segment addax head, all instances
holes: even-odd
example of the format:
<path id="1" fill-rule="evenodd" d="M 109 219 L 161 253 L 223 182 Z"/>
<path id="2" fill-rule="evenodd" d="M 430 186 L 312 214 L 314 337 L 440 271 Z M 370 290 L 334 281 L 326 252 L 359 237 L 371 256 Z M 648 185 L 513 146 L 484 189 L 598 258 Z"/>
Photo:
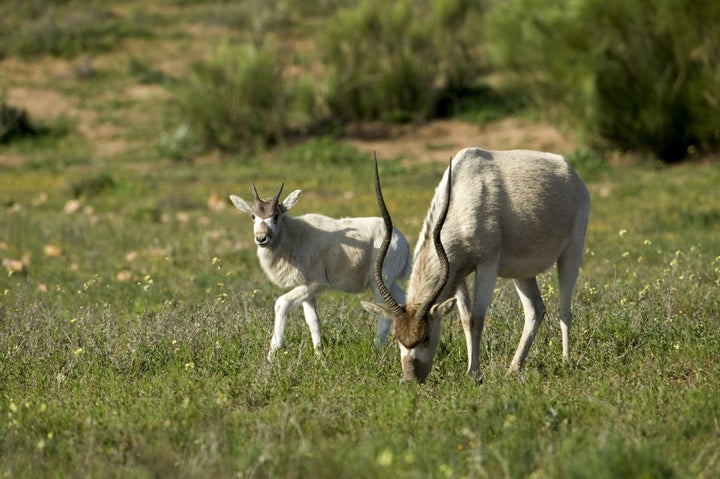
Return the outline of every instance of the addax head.
<path id="1" fill-rule="evenodd" d="M 399 345 L 402 370 L 404 381 L 424 383 L 431 371 L 440 335 L 441 318 L 449 313 L 455 305 L 456 299 L 452 297 L 439 304 L 432 305 L 429 310 L 423 313 L 421 305 L 399 305 L 402 311 L 396 311 L 388 305 L 362 301 L 362 306 L 369 312 L 377 316 L 389 317 L 393 319 L 393 334 Z"/>
<path id="2" fill-rule="evenodd" d="M 251 216 L 254 223 L 254 239 L 256 244 L 260 247 L 266 247 L 270 246 L 281 231 L 282 221 L 286 211 L 293 207 L 297 202 L 300 196 L 301 190 L 296 190 L 286 197 L 284 201 L 280 204 L 279 200 L 284 184 L 283 182 L 273 199 L 261 200 L 258 194 L 254 184 L 252 184 L 253 194 L 253 202 L 251 203 L 235 195 L 231 195 L 230 199 L 237 208 Z"/>
<path id="3" fill-rule="evenodd" d="M 374 266 L 374 276 L 377 289 L 385 301 L 384 304 L 362 302 L 363 307 L 372 314 L 393 318 L 394 335 L 400 345 L 403 379 L 407 381 L 416 380 L 421 383 L 425 381 L 431 369 L 440 334 L 440 320 L 455 306 L 455 297 L 450 298 L 438 304 L 438 299 L 448 280 L 449 272 L 449 261 L 440 239 L 440 234 L 448 214 L 451 192 L 451 186 L 448 180 L 444 207 L 435 225 L 433 232 L 433 241 L 439 261 L 439 274 L 435 288 L 431 291 L 422 292 L 424 299 L 421 304 L 400 305 L 385 284 L 382 273 L 382 267 L 391 241 L 393 228 L 391 218 L 383 199 L 377 166 L 377 158 L 375 158 L 375 183 L 377 200 L 385 223 L 386 233 Z M 452 178 L 449 170 L 448 178 Z"/>

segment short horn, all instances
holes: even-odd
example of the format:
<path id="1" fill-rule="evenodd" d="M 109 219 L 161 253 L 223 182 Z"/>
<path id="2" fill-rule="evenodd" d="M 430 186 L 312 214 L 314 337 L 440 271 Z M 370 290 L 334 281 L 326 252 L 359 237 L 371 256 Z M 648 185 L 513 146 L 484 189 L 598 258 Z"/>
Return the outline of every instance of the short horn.
<path id="1" fill-rule="evenodd" d="M 440 263 L 442 270 L 442 280 L 437 286 L 433 293 L 417 312 L 417 317 L 422 318 L 426 316 L 430 309 L 436 302 L 440 294 L 447 283 L 449 275 L 449 261 L 445 250 L 441 242 L 441 232 L 446 220 L 449 208 L 451 198 L 452 182 L 452 157 L 448 169 L 448 178 L 447 183 L 445 204 L 433 230 L 433 239 L 435 247 Z"/>
<path id="2" fill-rule="evenodd" d="M 373 271 L 376 284 L 378 290 L 385 302 L 393 311 L 396 316 L 404 316 L 405 310 L 392 295 L 385 283 L 382 274 L 383 265 L 392 239 L 393 227 L 392 221 L 384 200 L 381 189 L 378 169 L 377 156 L 374 152 L 375 160 L 375 187 L 377 199 L 385 225 L 385 234 L 381 248 L 375 262 Z"/>
<path id="3" fill-rule="evenodd" d="M 253 197 L 254 201 L 260 201 L 260 198 L 254 183 L 251 183 L 253 191 Z"/>
<path id="4" fill-rule="evenodd" d="M 273 199 L 276 202 L 278 202 L 284 186 L 284 182 L 282 182 L 280 187 Z"/>

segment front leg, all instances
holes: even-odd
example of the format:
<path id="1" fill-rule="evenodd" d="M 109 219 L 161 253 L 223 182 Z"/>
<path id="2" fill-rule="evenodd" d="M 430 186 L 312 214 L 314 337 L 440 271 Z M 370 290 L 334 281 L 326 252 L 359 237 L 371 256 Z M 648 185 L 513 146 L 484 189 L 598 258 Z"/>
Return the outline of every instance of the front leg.
<path id="1" fill-rule="evenodd" d="M 475 377 L 479 382 L 482 378 L 479 368 L 479 362 L 480 344 L 484 328 L 486 315 L 491 301 L 496 280 L 495 268 L 491 267 L 484 268 L 480 267 L 476 268 L 473 303 L 470 315 L 467 317 L 467 313 L 463 313 L 463 308 L 459 306 L 460 313 L 466 340 L 466 345 L 468 353 L 468 368 L 467 372 L 468 376 Z M 469 303 L 467 288 L 458 288 L 458 294 L 459 304 L 463 302 Z M 461 299 L 460 296 L 465 296 L 465 299 Z M 463 319 L 464 315 L 467 319 Z"/>
<path id="2" fill-rule="evenodd" d="M 291 290 L 277 299 L 275 305 L 275 315 L 274 330 L 269 351 L 268 358 L 271 358 L 276 350 L 280 349 L 283 345 L 285 324 L 289 311 L 298 306 L 308 301 L 314 301 L 315 295 L 319 292 L 320 288 L 306 285 L 300 285 Z"/>

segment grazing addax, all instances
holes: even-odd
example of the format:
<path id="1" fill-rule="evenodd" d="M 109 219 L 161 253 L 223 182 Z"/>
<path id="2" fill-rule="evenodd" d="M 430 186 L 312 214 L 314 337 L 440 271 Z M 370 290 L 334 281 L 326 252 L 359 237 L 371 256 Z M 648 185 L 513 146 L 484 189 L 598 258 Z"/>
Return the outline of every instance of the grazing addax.
<path id="1" fill-rule="evenodd" d="M 590 197 L 584 183 L 560 155 L 527 150 L 493 151 L 471 148 L 456 153 L 437 188 L 420 233 L 408 286 L 406 304 L 386 287 L 377 267 L 383 263 L 385 247 L 377 259 L 375 279 L 385 304 L 363 302 L 364 308 L 375 314 L 391 315 L 394 319 L 394 334 L 400 345 L 403 379 L 424 382 L 431 369 L 440 333 L 440 319 L 457 303 L 465 337 L 468 356 L 468 374 L 479 379 L 479 345 L 497 277 L 512 278 L 524 309 L 525 321 L 520 341 L 509 368 L 515 372 L 522 367 L 545 312 L 536 277 L 556 263 L 559 280 L 559 308 L 563 359 L 569 359 L 569 335 L 571 324 L 571 297 L 581 264 L 590 206 Z M 376 187 L 378 202 L 388 229 L 392 227 L 392 221 L 383 199 L 376 165 Z M 474 272 L 475 278 L 472 306 L 465 278 Z"/>
<path id="2" fill-rule="evenodd" d="M 283 346 L 284 330 L 288 312 L 299 305 L 303 306 L 305 320 L 309 327 L 314 348 L 321 350 L 320 324 L 316 308 L 316 296 L 327 288 L 356 294 L 372 287 L 376 301 L 383 300 L 374 284 L 373 267 L 380 268 L 384 287 L 388 283 L 394 297 L 404 298 L 405 294 L 395 281 L 407 278 L 411 263 L 411 254 L 408 242 L 399 230 L 392 228 L 381 263 L 377 264 L 376 259 L 385 236 L 385 225 L 381 217 L 335 219 L 319 214 L 308 214 L 292 217 L 285 213 L 298 202 L 301 190 L 292 191 L 283 201 L 279 201 L 284 183 L 272 199 L 261 200 L 253 183 L 253 203 L 231 194 L 230 199 L 237 208 L 251 216 L 254 223 L 254 237 L 261 266 L 269 279 L 278 287 L 291 290 L 276 299 L 274 330 L 271 341 L 269 356 Z M 387 341 L 392 321 L 381 315 L 377 317 L 376 348 Z"/>

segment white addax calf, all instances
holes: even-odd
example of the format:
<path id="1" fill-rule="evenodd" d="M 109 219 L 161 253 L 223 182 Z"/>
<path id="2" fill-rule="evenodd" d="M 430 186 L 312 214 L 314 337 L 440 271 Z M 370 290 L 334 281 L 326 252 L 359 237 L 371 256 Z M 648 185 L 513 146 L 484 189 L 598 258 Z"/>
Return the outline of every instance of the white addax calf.
<path id="1" fill-rule="evenodd" d="M 465 336 L 468 355 L 468 375 L 479 377 L 479 345 L 497 276 L 512 278 L 524 309 L 525 321 L 520 341 L 510 366 L 512 372 L 522 367 L 545 312 L 536 276 L 556 263 L 559 280 L 559 308 L 563 359 L 569 359 L 569 334 L 571 323 L 571 297 L 581 265 L 590 207 L 590 196 L 583 182 L 560 155 L 526 150 L 493 151 L 471 148 L 456 153 L 437 188 L 420 233 L 408 286 L 406 304 L 385 286 L 377 268 L 382 263 L 385 252 L 378 256 L 375 279 L 385 304 L 363 302 L 363 307 L 372 313 L 390 315 L 394 320 L 394 334 L 400 345 L 403 379 L 424 382 L 431 369 L 440 333 L 440 319 L 457 303 Z M 376 189 L 379 204 L 388 229 L 393 225 L 383 199 L 376 166 Z M 474 295 L 471 307 L 466 277 L 475 272 Z"/>
<path id="2" fill-rule="evenodd" d="M 251 216 L 254 223 L 254 237 L 261 266 L 269 279 L 278 287 L 291 290 L 276 299 L 274 330 L 271 341 L 269 356 L 283 346 L 284 330 L 288 312 L 299 305 L 303 306 L 305 320 L 309 327 L 313 344 L 316 351 L 321 349 L 320 325 L 316 307 L 316 296 L 327 288 L 356 294 L 372 287 L 376 301 L 383 300 L 373 280 L 373 266 L 381 268 L 382 285 L 389 284 L 392 295 L 403 301 L 405 294 L 396 281 L 407 278 L 411 263 L 410 245 L 400 231 L 391 226 L 391 236 L 380 265 L 375 263 L 386 233 L 383 219 L 378 217 L 334 219 L 320 214 L 307 214 L 292 218 L 286 212 L 298 202 L 301 191 L 296 189 L 280 202 L 283 185 L 272 199 L 261 200 L 253 183 L 253 203 L 234 195 L 229 197 L 237 208 Z M 377 318 L 376 348 L 387 341 L 392 321 L 380 314 Z"/>

